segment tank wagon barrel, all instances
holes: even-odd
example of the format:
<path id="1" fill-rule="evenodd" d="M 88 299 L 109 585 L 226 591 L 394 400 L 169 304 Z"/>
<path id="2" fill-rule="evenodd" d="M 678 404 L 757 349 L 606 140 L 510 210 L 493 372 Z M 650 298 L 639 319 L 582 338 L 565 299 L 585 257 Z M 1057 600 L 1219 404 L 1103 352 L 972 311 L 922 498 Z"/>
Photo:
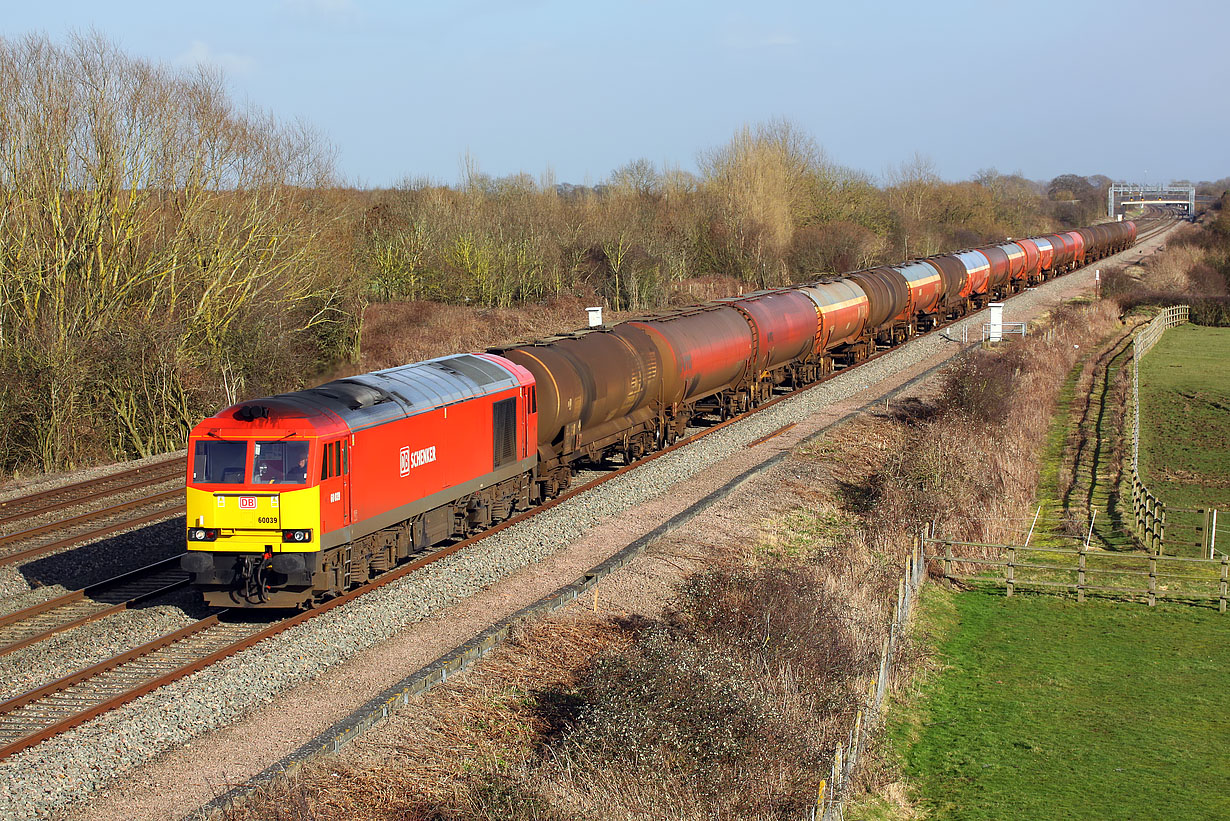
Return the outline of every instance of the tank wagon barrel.
<path id="1" fill-rule="evenodd" d="M 1037 243 L 1032 239 L 1017 239 L 1013 243 L 1024 252 L 1025 260 L 1021 277 L 1028 283 L 1036 282 L 1041 272 L 1041 252 Z"/>
<path id="2" fill-rule="evenodd" d="M 988 246 L 975 249 L 980 254 L 986 258 L 990 267 L 988 277 L 988 293 L 998 296 L 1003 296 L 1011 282 L 1012 261 L 1004 250 L 997 246 Z"/>

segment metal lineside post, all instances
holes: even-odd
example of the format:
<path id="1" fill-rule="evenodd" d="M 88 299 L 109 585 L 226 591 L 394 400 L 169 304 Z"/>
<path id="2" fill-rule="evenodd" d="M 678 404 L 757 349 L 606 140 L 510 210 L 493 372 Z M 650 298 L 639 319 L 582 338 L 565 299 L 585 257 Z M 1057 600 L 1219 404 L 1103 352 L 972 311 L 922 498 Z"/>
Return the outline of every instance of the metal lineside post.
<path id="1" fill-rule="evenodd" d="M 1217 508 L 1212 508 L 1211 525 L 1209 530 L 1210 540 L 1210 552 L 1209 557 L 1211 560 L 1215 558 L 1215 553 L 1216 551 L 1215 544 L 1217 532 Z"/>
<path id="2" fill-rule="evenodd" d="M 1026 538 L 1024 545 L 1024 547 L 1028 547 L 1037 521 L 1040 514 L 1042 505 L 1039 504 Z"/>

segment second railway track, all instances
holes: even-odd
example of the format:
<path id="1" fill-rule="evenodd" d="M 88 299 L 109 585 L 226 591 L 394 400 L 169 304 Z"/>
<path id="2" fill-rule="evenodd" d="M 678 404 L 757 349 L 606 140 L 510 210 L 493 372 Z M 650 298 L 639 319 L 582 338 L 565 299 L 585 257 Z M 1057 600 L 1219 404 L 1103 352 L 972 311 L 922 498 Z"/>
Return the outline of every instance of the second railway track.
<path id="1" fill-rule="evenodd" d="M 0 505 L 0 566 L 16 564 L 59 550 L 84 544 L 136 527 L 183 513 L 183 484 L 186 459 L 179 457 L 153 465 L 147 465 L 87 481 L 65 485 L 8 500 Z"/>
<path id="2" fill-rule="evenodd" d="M 176 556 L 105 581 L 14 612 L 0 618 L 0 656 L 6 655 L 71 629 L 103 618 L 186 586 L 188 582 L 188 574 L 179 568 L 179 557 Z"/>

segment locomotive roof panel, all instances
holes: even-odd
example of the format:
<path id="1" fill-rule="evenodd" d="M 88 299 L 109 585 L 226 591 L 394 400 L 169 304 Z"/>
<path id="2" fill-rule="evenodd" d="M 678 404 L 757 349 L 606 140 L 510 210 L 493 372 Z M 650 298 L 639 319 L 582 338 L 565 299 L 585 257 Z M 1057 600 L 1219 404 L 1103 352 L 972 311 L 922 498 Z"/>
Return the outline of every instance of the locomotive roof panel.
<path id="1" fill-rule="evenodd" d="M 325 416 L 341 420 L 352 432 L 459 402 L 516 387 L 520 384 L 517 375 L 494 359 L 462 353 L 332 381 L 313 388 L 244 403 L 243 405 L 267 405 L 277 409 L 281 417 L 302 416 L 307 418 Z"/>

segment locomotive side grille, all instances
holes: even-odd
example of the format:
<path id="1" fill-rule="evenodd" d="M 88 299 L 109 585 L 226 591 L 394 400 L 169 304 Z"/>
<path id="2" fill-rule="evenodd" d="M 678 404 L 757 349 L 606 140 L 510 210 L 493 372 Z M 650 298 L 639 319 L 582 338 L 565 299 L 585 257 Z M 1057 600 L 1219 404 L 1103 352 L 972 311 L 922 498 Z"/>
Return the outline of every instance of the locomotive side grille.
<path id="1" fill-rule="evenodd" d="M 515 460 L 516 450 L 516 398 L 512 397 L 493 403 L 493 438 L 494 468 L 498 468 Z"/>

